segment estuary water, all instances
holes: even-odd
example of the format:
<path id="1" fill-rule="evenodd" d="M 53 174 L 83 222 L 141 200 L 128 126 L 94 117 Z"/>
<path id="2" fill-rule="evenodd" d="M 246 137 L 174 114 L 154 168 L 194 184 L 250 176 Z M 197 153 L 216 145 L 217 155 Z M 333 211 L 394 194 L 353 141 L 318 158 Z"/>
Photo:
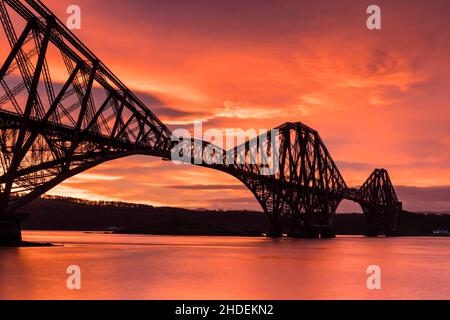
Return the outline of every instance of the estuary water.
<path id="1" fill-rule="evenodd" d="M 370 238 L 343 236 L 330 240 L 274 239 L 242 237 L 124 235 L 75 232 L 45 231 L 24 231 L 24 240 L 51 242 L 59 246 L 32 248 L 0 248 L 0 299 L 450 299 L 450 238 L 407 237 L 403 238 Z M 367 268 L 371 265 L 379 266 L 381 271 L 381 289 L 369 290 L 367 286 Z M 69 290 L 66 283 L 69 276 L 66 272 L 70 265 L 79 266 L 81 290 Z"/>

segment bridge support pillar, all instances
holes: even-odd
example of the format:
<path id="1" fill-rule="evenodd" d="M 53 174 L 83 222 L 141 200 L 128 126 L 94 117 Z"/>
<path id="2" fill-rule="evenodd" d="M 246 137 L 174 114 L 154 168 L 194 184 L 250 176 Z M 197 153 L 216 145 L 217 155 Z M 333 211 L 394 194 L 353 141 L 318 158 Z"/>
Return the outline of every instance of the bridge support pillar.
<path id="1" fill-rule="evenodd" d="M 282 227 L 278 225 L 273 225 L 272 223 L 270 230 L 266 235 L 266 237 L 271 238 L 279 238 L 283 236 L 283 229 Z"/>
<path id="2" fill-rule="evenodd" d="M 11 219 L 5 220 L 1 219 L 0 222 L 0 247 L 2 244 L 11 243 L 19 243 L 22 241 L 21 228 L 21 220 L 19 219 Z"/>
<path id="3" fill-rule="evenodd" d="M 302 228 L 297 228 L 293 229 L 288 233 L 288 237 L 295 238 L 316 239 L 322 238 L 323 239 L 328 239 L 335 238 L 336 236 L 335 228 L 332 227 L 328 228 L 320 228 L 300 227 Z"/>
<path id="4" fill-rule="evenodd" d="M 336 229 L 333 227 L 329 227 L 331 228 L 322 228 L 321 231 L 321 238 L 323 239 L 327 239 L 336 238 Z"/>
<path id="5" fill-rule="evenodd" d="M 362 205 L 364 213 L 366 225 L 366 229 L 365 236 L 370 237 L 376 237 L 380 235 L 390 236 L 394 236 L 397 232 L 398 228 L 398 217 L 401 207 L 397 206 L 385 206 L 381 207 L 363 206 Z"/>
<path id="6" fill-rule="evenodd" d="M 386 237 L 396 237 L 398 236 L 398 232 L 396 231 L 388 231 L 390 232 L 386 232 Z"/>
<path id="7" fill-rule="evenodd" d="M 316 228 L 313 228 L 305 226 L 301 226 L 301 227 L 290 229 L 292 230 L 288 233 L 288 237 L 293 238 L 316 239 L 320 239 L 320 230 Z"/>
<path id="8" fill-rule="evenodd" d="M 364 235 L 367 237 L 378 237 L 379 234 L 377 230 L 369 229 L 366 230 Z"/>

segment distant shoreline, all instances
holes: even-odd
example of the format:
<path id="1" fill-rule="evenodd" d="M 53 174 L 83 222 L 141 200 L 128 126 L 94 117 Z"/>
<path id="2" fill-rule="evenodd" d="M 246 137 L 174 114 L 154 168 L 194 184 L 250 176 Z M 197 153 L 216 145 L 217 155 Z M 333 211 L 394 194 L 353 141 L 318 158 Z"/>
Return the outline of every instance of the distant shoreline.
<path id="1" fill-rule="evenodd" d="M 268 232 L 270 226 L 266 216 L 261 212 L 238 210 L 225 211 L 217 210 L 196 210 L 168 207 L 155 207 L 151 206 L 117 202 L 96 202 L 70 198 L 54 197 L 50 198 L 37 199 L 26 206 L 20 213 L 24 217 L 21 227 L 25 230 L 39 230 L 105 232 L 120 234 L 213 236 L 232 236 L 259 237 Z M 403 213 L 400 217 L 400 225 L 398 236 L 423 237 L 447 237 L 447 235 L 436 235 L 432 233 L 439 230 L 446 233 L 450 228 L 450 214 L 412 213 Z M 358 213 L 336 214 L 336 235 L 363 235 L 365 230 L 364 215 Z"/>
<path id="2" fill-rule="evenodd" d="M 143 233 L 128 231 L 120 231 L 116 232 L 99 232 L 105 234 L 109 233 L 112 234 L 137 235 L 144 235 L 167 236 L 206 236 L 241 237 L 265 237 L 264 233 L 259 234 L 255 234 L 247 233 L 249 234 L 229 233 L 205 233 L 201 234 L 195 233 Z M 423 237 L 442 238 L 446 238 L 450 237 L 449 235 L 420 234 L 412 235 L 407 235 L 399 234 L 394 236 L 390 236 L 387 238 L 416 237 Z M 339 234 L 338 232 L 337 236 L 364 236 L 364 234 Z M 76 231 L 75 229 L 70 231 Z"/>
<path id="3" fill-rule="evenodd" d="M 23 231 L 43 231 L 56 232 L 60 231 L 75 232 L 81 232 L 87 234 L 106 234 L 127 235 L 160 236 L 197 236 L 201 237 L 206 236 L 233 237 L 265 237 L 265 233 L 202 233 L 149 233 L 135 232 L 126 230 L 120 231 L 94 230 L 62 229 L 55 229 L 51 230 L 43 229 L 23 229 Z M 394 236 L 389 236 L 388 238 L 420 237 L 435 238 L 446 238 L 450 237 L 449 235 L 420 234 L 399 234 Z M 359 236 L 364 237 L 364 234 L 339 234 L 338 232 L 337 236 Z"/>

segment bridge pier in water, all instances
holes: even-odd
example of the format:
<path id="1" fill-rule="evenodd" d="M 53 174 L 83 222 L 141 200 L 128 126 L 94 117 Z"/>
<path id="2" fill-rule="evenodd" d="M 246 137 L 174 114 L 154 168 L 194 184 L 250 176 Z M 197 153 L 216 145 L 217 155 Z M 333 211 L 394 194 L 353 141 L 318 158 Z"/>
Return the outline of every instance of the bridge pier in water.
<path id="1" fill-rule="evenodd" d="M 293 238 L 313 239 L 319 239 L 320 237 L 320 231 L 319 229 L 311 228 L 298 228 L 291 230 L 287 235 L 288 237 Z"/>
<path id="2" fill-rule="evenodd" d="M 279 226 L 271 226 L 269 231 L 266 233 L 266 237 L 271 238 L 279 238 L 283 237 L 283 228 L 282 228 Z"/>
<path id="3" fill-rule="evenodd" d="M 335 238 L 336 236 L 336 229 L 335 227 L 331 227 L 329 228 L 322 228 L 321 230 L 321 234 L 320 234 L 322 239 L 328 239 Z"/>
<path id="4" fill-rule="evenodd" d="M 402 209 L 401 204 L 394 204 L 388 206 L 382 207 L 370 206 L 366 205 L 362 206 L 364 211 L 365 223 L 366 227 L 365 236 L 370 237 L 376 237 L 381 235 L 390 236 L 396 236 L 398 232 L 398 221 L 399 215 Z"/>
<path id="5" fill-rule="evenodd" d="M 290 232 L 286 235 L 291 238 L 316 239 L 328 239 L 335 238 L 336 234 L 334 226 L 324 227 L 312 227 L 303 225 L 303 226 L 291 228 Z"/>
<path id="6" fill-rule="evenodd" d="M 3 244 L 19 243 L 22 242 L 21 227 L 21 219 L 0 219 L 0 245 Z"/>

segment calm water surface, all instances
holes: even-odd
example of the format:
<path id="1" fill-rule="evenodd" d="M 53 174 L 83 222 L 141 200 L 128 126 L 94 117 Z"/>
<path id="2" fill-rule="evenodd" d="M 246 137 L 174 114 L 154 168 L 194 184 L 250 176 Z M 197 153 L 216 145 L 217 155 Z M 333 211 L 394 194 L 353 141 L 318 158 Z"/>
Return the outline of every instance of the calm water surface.
<path id="1" fill-rule="evenodd" d="M 274 240 L 262 238 L 225 237 L 159 236 L 88 234 L 80 232 L 52 232 L 24 231 L 24 241 L 49 241 L 63 246 L 43 248 L 0 248 L 0 299 L 367 299 L 450 299 L 450 238 L 388 238 L 370 239 L 359 237 L 340 237 L 330 240 L 296 240 L 290 239 Z M 82 289 L 77 292 L 66 289 L 66 270 L 69 265 L 79 265 L 82 273 Z M 382 290 L 368 290 L 366 286 L 366 269 L 368 265 L 379 265 L 382 270 Z"/>

